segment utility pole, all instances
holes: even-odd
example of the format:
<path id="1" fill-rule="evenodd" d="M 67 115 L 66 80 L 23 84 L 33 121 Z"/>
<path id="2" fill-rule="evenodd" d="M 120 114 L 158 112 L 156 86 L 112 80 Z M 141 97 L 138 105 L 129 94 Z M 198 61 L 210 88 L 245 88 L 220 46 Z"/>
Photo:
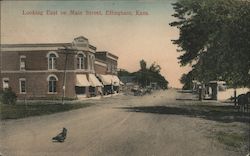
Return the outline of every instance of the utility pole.
<path id="1" fill-rule="evenodd" d="M 62 53 L 60 53 L 65 55 L 64 70 L 63 81 L 63 85 L 62 89 L 63 91 L 62 100 L 62 104 L 64 104 L 64 101 L 66 93 L 66 85 L 65 87 L 66 83 L 66 74 L 68 59 L 68 55 L 71 54 L 75 54 L 75 51 L 78 49 L 73 49 L 71 46 L 70 48 L 66 46 L 62 46 L 65 48 L 62 49 L 58 49 L 62 51 Z"/>

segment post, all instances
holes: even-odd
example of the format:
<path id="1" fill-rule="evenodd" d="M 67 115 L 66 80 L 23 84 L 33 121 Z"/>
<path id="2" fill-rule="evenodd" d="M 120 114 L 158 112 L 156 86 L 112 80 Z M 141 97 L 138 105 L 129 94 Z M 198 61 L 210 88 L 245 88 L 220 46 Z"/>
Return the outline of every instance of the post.
<path id="1" fill-rule="evenodd" d="M 111 97 L 113 93 L 113 80 L 111 78 Z"/>
<path id="2" fill-rule="evenodd" d="M 236 87 L 234 87 L 234 103 L 235 109 L 237 106 L 237 96 Z"/>
<path id="3" fill-rule="evenodd" d="M 75 52 L 73 52 L 78 50 L 76 49 L 70 48 L 70 49 L 66 46 L 64 46 L 63 45 L 64 49 L 59 49 L 57 50 L 61 50 L 63 55 L 65 55 L 65 59 L 64 70 L 63 81 L 63 85 L 62 90 L 63 88 L 62 104 L 64 104 L 64 100 L 66 95 L 66 85 L 65 87 L 66 83 L 66 72 L 67 68 L 68 56 L 70 54 L 75 54 Z"/>
<path id="4" fill-rule="evenodd" d="M 203 96 L 202 98 L 203 94 L 202 96 L 203 92 L 202 94 L 203 91 L 201 90 L 203 90 L 201 84 L 199 87 L 199 101 L 202 101 Z"/>
<path id="5" fill-rule="evenodd" d="M 65 57 L 64 71 L 63 82 L 63 91 L 62 104 L 64 104 L 64 102 L 66 91 L 66 85 L 65 87 L 66 83 L 66 72 L 67 64 L 68 60 L 67 62 L 68 56 L 67 51 L 65 51 L 66 56 Z"/>

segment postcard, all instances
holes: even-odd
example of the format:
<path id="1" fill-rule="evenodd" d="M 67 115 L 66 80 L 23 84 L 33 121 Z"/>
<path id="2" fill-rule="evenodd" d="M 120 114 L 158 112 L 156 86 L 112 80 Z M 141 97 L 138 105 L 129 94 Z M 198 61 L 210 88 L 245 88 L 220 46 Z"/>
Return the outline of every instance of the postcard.
<path id="1" fill-rule="evenodd" d="M 12 1 L 2 0 L 1 9 L 0 99 L 0 156 L 61 156 L 65 155 L 88 156 L 137 156 L 228 155 L 249 155 L 249 90 L 247 74 L 247 62 L 249 58 L 246 54 L 246 42 L 239 37 L 235 37 L 234 32 L 243 35 L 243 28 L 231 27 L 226 22 L 238 20 L 227 10 L 233 10 L 242 5 L 250 6 L 249 2 L 238 2 L 230 0 L 230 4 L 225 2 L 204 0 L 200 1 L 196 0 L 185 1 L 181 0 L 131 0 L 61 1 L 54 0 L 36 1 Z M 238 25 L 243 27 L 247 25 L 247 15 L 243 15 L 241 11 L 235 11 L 235 15 L 242 15 Z M 242 45 L 238 56 L 229 49 L 236 49 Z M 233 67 L 227 61 L 235 61 Z"/>

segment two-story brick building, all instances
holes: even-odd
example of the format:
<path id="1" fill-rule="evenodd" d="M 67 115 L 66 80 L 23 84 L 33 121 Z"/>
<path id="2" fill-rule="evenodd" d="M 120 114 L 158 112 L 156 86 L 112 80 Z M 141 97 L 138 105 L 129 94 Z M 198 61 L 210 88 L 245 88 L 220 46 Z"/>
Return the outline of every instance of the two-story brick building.
<path id="1" fill-rule="evenodd" d="M 99 80 L 103 82 L 104 88 L 104 92 L 109 93 L 115 92 L 119 92 L 119 86 L 124 84 L 119 80 L 119 79 L 117 76 L 117 64 L 118 56 L 114 55 L 107 51 L 99 51 L 95 53 L 95 55 L 98 60 L 103 60 L 101 61 L 106 62 L 107 68 L 106 73 L 104 74 L 99 74 L 98 72 L 97 76 L 99 79 Z"/>
<path id="2" fill-rule="evenodd" d="M 60 43 L 38 44 L 5 44 L 1 45 L 1 68 L 1 77 L 2 82 L 0 86 L 1 90 L 9 87 L 17 94 L 18 98 L 53 98 L 66 97 L 71 98 L 95 96 L 101 93 L 103 90 L 104 84 L 95 75 L 104 75 L 108 74 L 108 69 L 109 63 L 102 59 L 96 59 L 96 47 L 90 44 L 87 38 L 81 36 L 74 39 L 72 43 Z M 117 57 L 115 65 L 117 69 Z"/>

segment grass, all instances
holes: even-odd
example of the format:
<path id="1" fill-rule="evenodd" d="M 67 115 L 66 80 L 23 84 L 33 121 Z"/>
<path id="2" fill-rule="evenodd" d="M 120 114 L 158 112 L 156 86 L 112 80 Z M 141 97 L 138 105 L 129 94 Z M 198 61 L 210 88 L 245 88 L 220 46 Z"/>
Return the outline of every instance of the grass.
<path id="1" fill-rule="evenodd" d="M 247 136 L 244 136 L 244 134 L 238 133 L 231 133 L 219 131 L 216 135 L 216 137 L 220 143 L 221 143 L 230 147 L 237 148 L 237 147 L 241 147 L 244 142 L 246 142 Z"/>
<path id="2" fill-rule="evenodd" d="M 0 118 L 1 120 L 12 119 L 16 119 L 28 117 L 33 116 L 38 116 L 50 114 L 72 110 L 86 107 L 92 105 L 89 103 L 83 103 L 81 102 L 72 104 L 68 103 L 63 104 L 63 106 L 60 102 L 52 104 L 46 101 L 40 101 L 38 102 L 27 102 L 26 104 L 22 102 L 15 105 L 0 104 Z"/>

